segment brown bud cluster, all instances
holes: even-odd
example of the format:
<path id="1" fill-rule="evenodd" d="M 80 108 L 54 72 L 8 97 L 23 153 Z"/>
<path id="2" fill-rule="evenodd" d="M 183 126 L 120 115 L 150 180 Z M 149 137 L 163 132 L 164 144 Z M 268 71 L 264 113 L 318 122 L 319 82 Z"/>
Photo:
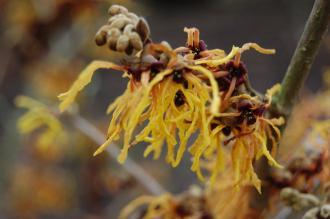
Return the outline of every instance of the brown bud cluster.
<path id="1" fill-rule="evenodd" d="M 108 13 L 110 17 L 107 23 L 100 28 L 96 34 L 95 41 L 98 46 L 108 45 L 109 49 L 120 52 L 124 52 L 129 55 L 136 51 L 140 51 L 149 38 L 150 32 L 148 24 L 143 17 L 139 17 L 135 14 L 128 11 L 124 6 L 114 5 L 109 8 Z"/>
<path id="2" fill-rule="evenodd" d="M 270 178 L 271 184 L 279 188 L 288 187 L 288 186 L 293 187 L 301 191 L 306 191 L 304 192 L 310 191 L 313 187 L 314 183 L 313 179 L 316 177 L 323 171 L 326 154 L 324 151 L 315 150 L 311 150 L 306 156 L 293 157 L 286 167 L 283 169 L 275 169 L 271 171 Z"/>

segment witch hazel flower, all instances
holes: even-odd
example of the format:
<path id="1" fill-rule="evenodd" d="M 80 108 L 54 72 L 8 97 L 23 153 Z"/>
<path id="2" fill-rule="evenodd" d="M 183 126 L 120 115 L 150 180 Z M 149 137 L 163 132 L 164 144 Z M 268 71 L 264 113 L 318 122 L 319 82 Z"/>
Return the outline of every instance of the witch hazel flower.
<path id="1" fill-rule="evenodd" d="M 129 55 L 119 64 L 103 61 L 93 61 L 80 75 L 68 91 L 59 95 L 61 112 L 65 111 L 75 100 L 79 92 L 91 82 L 94 72 L 100 68 L 119 70 L 128 81 L 127 87 L 123 94 L 108 106 L 107 113 L 112 115 L 105 142 L 98 148 L 94 155 L 100 154 L 111 142 L 116 141 L 123 137 L 123 146 L 118 159 L 121 163 L 125 162 L 130 148 L 141 142 L 146 142 L 150 145 L 145 148 L 144 157 L 153 154 L 154 159 L 158 159 L 166 147 L 166 162 L 175 167 L 179 165 L 185 152 L 190 152 L 193 163 L 191 169 L 196 172 L 200 179 L 204 180 L 200 162 L 209 161 L 214 164 L 211 173 L 211 181 L 215 181 L 216 177 L 223 169 L 226 162 L 226 154 L 230 154 L 232 164 L 237 184 L 246 181 L 253 183 L 259 191 L 260 181 L 253 170 L 253 162 L 262 156 L 266 157 L 271 165 L 280 167 L 271 155 L 269 148 L 276 148 L 277 142 L 280 137 L 278 126 L 284 123 L 283 118 L 268 118 L 267 110 L 270 105 L 273 94 L 280 90 L 279 84 L 268 91 L 265 97 L 255 96 L 248 88 L 248 69 L 241 60 L 241 55 L 251 48 L 263 54 L 272 54 L 276 51 L 269 49 L 265 49 L 254 43 L 248 43 L 240 47 L 234 46 L 229 54 L 220 49 L 208 49 L 204 41 L 200 39 L 200 34 L 198 28 L 184 28 L 187 35 L 187 41 L 185 45 L 174 49 L 165 41 L 158 43 L 152 42 L 148 25 L 146 21 L 121 6 L 114 5 L 109 8 L 110 19 L 98 32 L 95 39 L 97 46 L 108 45 L 109 50 L 123 52 Z M 138 127 L 140 132 L 135 134 Z"/>

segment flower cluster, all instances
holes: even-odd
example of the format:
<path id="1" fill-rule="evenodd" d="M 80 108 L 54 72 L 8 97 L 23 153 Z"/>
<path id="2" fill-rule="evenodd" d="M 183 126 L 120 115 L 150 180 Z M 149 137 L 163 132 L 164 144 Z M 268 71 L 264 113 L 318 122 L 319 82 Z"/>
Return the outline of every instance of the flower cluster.
<path id="1" fill-rule="evenodd" d="M 280 90 L 279 84 L 269 90 L 264 97 L 257 96 L 248 88 L 248 69 L 241 60 L 241 55 L 251 48 L 263 54 L 272 54 L 276 51 L 269 49 L 265 49 L 254 43 L 248 43 L 240 47 L 233 46 L 231 52 L 227 54 L 223 50 L 217 49 L 208 50 L 204 41 L 200 39 L 199 30 L 195 28 L 185 28 L 188 38 L 185 46 L 174 49 L 166 42 L 154 43 L 149 40 L 143 42 L 142 50 L 124 60 L 121 65 L 100 61 L 95 61 L 85 69 L 67 92 L 60 95 L 60 108 L 63 112 L 73 103 L 78 93 L 91 81 L 94 71 L 100 68 L 108 68 L 123 71 L 125 77 L 129 79 L 126 91 L 108 107 L 107 113 L 112 113 L 112 117 L 107 134 L 107 139 L 104 144 L 100 146 L 95 155 L 101 153 L 110 142 L 118 140 L 123 135 L 124 144 L 118 159 L 121 163 L 125 161 L 130 148 L 140 142 L 146 142 L 150 145 L 145 149 L 144 156 L 153 153 L 155 159 L 159 158 L 164 146 L 167 146 L 166 161 L 174 167 L 178 165 L 187 149 L 191 154 L 193 163 L 191 168 L 203 181 L 204 177 L 201 168 L 201 163 L 204 159 L 212 163 L 211 181 L 215 181 L 217 175 L 224 168 L 227 151 L 229 151 L 235 175 L 235 181 L 237 185 L 247 181 L 252 183 L 259 191 L 261 183 L 253 169 L 253 162 L 262 156 L 266 157 L 271 165 L 280 167 L 272 157 L 270 150 L 275 148 L 280 135 L 278 126 L 284 123 L 283 118 L 266 118 L 266 112 L 271 103 L 272 95 Z M 119 13 L 130 13 L 125 9 L 113 5 L 110 9 L 111 15 Z M 102 39 L 102 44 L 108 43 L 112 44 L 113 32 L 108 31 L 106 37 Z M 110 17 L 112 24 L 117 22 L 114 18 L 123 19 L 123 16 Z M 128 24 L 120 26 L 119 31 L 124 31 Z M 138 31 L 138 26 L 132 26 L 131 32 Z M 141 128 L 137 135 L 133 135 L 137 127 Z M 116 13 L 112 12 L 113 8 L 118 9 Z M 191 145 L 187 144 L 192 141 Z"/>

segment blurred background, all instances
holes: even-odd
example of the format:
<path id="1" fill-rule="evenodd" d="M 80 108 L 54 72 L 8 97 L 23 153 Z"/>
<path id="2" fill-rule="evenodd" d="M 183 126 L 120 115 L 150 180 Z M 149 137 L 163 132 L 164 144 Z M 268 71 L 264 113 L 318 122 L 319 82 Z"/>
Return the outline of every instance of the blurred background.
<path id="1" fill-rule="evenodd" d="M 47 219 L 74 218 L 87 219 L 116 218 L 120 209 L 135 196 L 148 193 L 116 162 L 105 154 L 93 158 L 92 153 L 98 145 L 72 127 L 66 127 L 69 137 L 67 143 L 60 145 L 55 144 L 43 149 L 34 143 L 35 136 L 22 136 L 17 132 L 16 123 L 17 119 L 24 111 L 15 107 L 13 99 L 18 95 L 24 94 L 49 104 L 57 104 L 57 95 L 67 90 L 82 69 L 92 60 L 120 61 L 120 56 L 104 48 L 94 46 L 94 36 L 99 27 L 108 19 L 107 10 L 111 4 L 121 4 L 137 14 L 145 17 L 150 25 L 152 38 L 156 43 L 166 39 L 173 47 L 185 45 L 186 36 L 182 28 L 195 26 L 200 29 L 202 38 L 210 48 L 220 48 L 229 51 L 233 45 L 240 46 L 246 42 L 255 42 L 266 48 L 275 48 L 277 52 L 271 56 L 261 55 L 253 51 L 244 53 L 243 60 L 247 65 L 252 83 L 257 90 L 264 91 L 282 79 L 313 4 L 313 0 L 252 0 L 248 1 L 238 0 L 168 0 L 164 1 L 144 0 L 99 1 L 83 0 L 0 0 L 0 7 L 0 166 L 0 218 L 43 218 Z M 79 96 L 79 113 L 105 132 L 110 119 L 105 113 L 107 105 L 126 88 L 126 82 L 118 72 L 103 71 L 109 74 L 96 74 L 92 84 Z M 198 182 L 196 178 L 189 170 L 190 163 L 188 156 L 176 170 L 167 166 L 163 160 L 142 159 L 143 147 L 137 147 L 129 154 L 168 190 L 177 193 Z M 328 33 L 317 57 L 306 85 L 303 95 L 308 95 L 317 91 L 321 84 L 321 74 L 330 62 L 330 37 Z"/>

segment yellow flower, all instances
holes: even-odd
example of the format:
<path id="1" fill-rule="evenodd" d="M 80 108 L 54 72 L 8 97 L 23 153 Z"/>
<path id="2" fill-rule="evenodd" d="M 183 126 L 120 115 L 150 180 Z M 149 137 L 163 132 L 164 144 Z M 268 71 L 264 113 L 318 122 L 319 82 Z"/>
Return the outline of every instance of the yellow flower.
<path id="1" fill-rule="evenodd" d="M 15 98 L 15 103 L 17 107 L 29 109 L 24 115 L 19 118 L 17 124 L 19 132 L 23 134 L 28 134 L 38 129 L 42 129 L 37 139 L 37 145 L 41 147 L 46 148 L 51 145 L 55 143 L 60 143 L 65 141 L 66 137 L 62 127 L 61 123 L 53 113 L 49 109 L 47 106 L 29 97 L 25 96 L 19 96 Z"/>
<path id="2" fill-rule="evenodd" d="M 147 219 L 153 219 L 157 218 L 168 219 L 195 218 L 212 218 L 218 216 L 213 213 L 212 205 L 217 204 L 209 202 L 210 197 L 208 197 L 208 194 L 197 186 L 191 186 L 188 190 L 183 193 L 176 195 L 171 194 L 167 193 L 159 196 L 141 196 L 132 201 L 120 211 L 119 219 L 123 219 L 130 218 L 131 215 L 139 209 L 142 205 L 146 205 L 145 211 L 140 214 L 140 218 Z"/>
<path id="3" fill-rule="evenodd" d="M 214 184 L 217 179 L 219 173 L 224 169 L 228 162 L 228 157 L 230 157 L 231 165 L 233 168 L 235 181 L 237 186 L 246 183 L 251 183 L 260 191 L 261 183 L 254 171 L 253 165 L 254 161 L 259 159 L 261 156 L 265 156 L 271 165 L 279 168 L 281 167 L 273 158 L 269 150 L 270 147 L 276 153 L 277 143 L 281 136 L 278 126 L 284 125 L 284 118 L 278 118 L 268 119 L 263 116 L 264 111 L 269 107 L 273 93 L 279 90 L 280 86 L 276 85 L 267 92 L 268 104 L 259 100 L 259 97 L 252 97 L 246 94 L 232 97 L 228 101 L 231 105 L 235 105 L 239 108 L 237 113 L 228 113 L 221 117 L 216 117 L 211 121 L 210 130 L 211 144 L 207 146 L 203 149 L 196 146 L 191 148 L 191 152 L 195 154 L 193 162 L 192 170 L 197 172 L 198 177 L 203 179 L 201 168 L 206 165 L 211 173 L 211 184 Z M 208 164 L 202 163 L 200 157 L 203 155 Z M 243 105 L 239 106 L 240 102 L 243 102 Z M 230 156 L 226 155 L 230 152 Z M 200 151 L 199 154 L 195 151 Z"/>
<path id="4" fill-rule="evenodd" d="M 120 70 L 122 69 L 118 66 L 114 64 L 108 62 L 100 61 L 93 61 L 79 76 L 79 77 L 73 84 L 68 92 L 60 94 L 58 97 L 61 100 L 60 109 L 61 112 L 65 111 L 74 101 L 79 91 L 80 91 L 91 82 L 92 77 L 95 71 L 96 70 L 102 68 L 111 68 Z"/>
<path id="5" fill-rule="evenodd" d="M 166 141 L 168 148 L 167 161 L 174 166 L 178 165 L 186 148 L 187 141 L 193 133 L 195 133 L 200 126 L 204 136 L 208 136 L 207 121 L 206 122 L 207 110 L 206 105 L 210 103 L 211 107 L 210 113 L 218 114 L 219 104 L 218 88 L 213 76 L 212 72 L 200 66 L 192 66 L 185 64 L 183 68 L 178 68 L 177 63 L 178 56 L 161 44 L 152 44 L 152 52 L 159 50 L 163 50 L 163 54 L 167 53 L 170 59 L 166 68 L 156 74 L 154 78 L 151 78 L 151 69 L 141 72 L 138 79 L 133 74 L 128 71 L 124 73 L 130 80 L 126 90 L 123 95 L 119 97 L 108 107 L 107 112 L 112 114 L 112 118 L 108 130 L 106 142 L 96 151 L 94 155 L 101 153 L 110 142 L 118 139 L 122 131 L 124 131 L 124 145 L 121 153 L 118 159 L 121 163 L 125 161 L 129 147 L 139 142 L 144 141 L 151 144 L 145 151 L 145 156 L 154 151 L 154 158 L 159 157 L 164 141 Z M 79 91 L 83 89 L 90 81 L 95 70 L 99 68 L 113 68 L 119 70 L 124 68 L 111 63 L 96 61 L 86 68 L 72 86 L 69 91 L 63 94 L 59 95 L 61 101 L 60 108 L 62 112 L 73 102 Z M 147 124 L 139 134 L 132 140 L 133 132 L 137 126 L 147 120 Z M 211 92 L 213 95 L 213 100 L 211 98 L 208 85 L 204 83 L 198 76 L 205 76 L 211 82 Z M 177 134 L 180 141 L 177 152 L 174 151 L 177 144 Z"/>
<path id="6" fill-rule="evenodd" d="M 266 54 L 274 54 L 274 50 L 265 49 L 254 43 L 248 43 L 240 47 L 234 47 L 228 55 L 221 49 L 207 50 L 205 42 L 199 39 L 199 31 L 195 28 L 184 28 L 188 35 L 186 46 L 173 49 L 165 42 L 157 44 L 145 41 L 143 48 L 126 60 L 121 65 L 100 61 L 95 61 L 85 69 L 67 92 L 59 95 L 61 102 L 60 107 L 61 111 L 66 110 L 74 101 L 78 93 L 91 81 L 94 71 L 100 68 L 109 68 L 122 71 L 129 80 L 126 91 L 108 107 L 107 113 L 112 113 L 112 118 L 108 128 L 106 140 L 93 155 L 101 153 L 112 142 L 123 136 L 124 144 L 118 159 L 121 163 L 125 162 L 129 148 L 140 142 L 146 142 L 150 145 L 145 149 L 144 157 L 153 152 L 155 160 L 159 157 L 166 142 L 167 148 L 166 161 L 174 167 L 179 164 L 188 146 L 188 141 L 197 135 L 189 149 L 193 162 L 191 169 L 203 180 L 203 175 L 199 162 L 204 158 L 212 159 L 216 153 L 216 163 L 211 178 L 213 182 L 217 175 L 223 168 L 226 142 L 230 143 L 233 164 L 237 183 L 243 178 L 253 182 L 258 189 L 261 185 L 253 169 L 253 161 L 264 155 L 274 166 L 279 166 L 271 156 L 266 143 L 270 137 L 272 144 L 276 144 L 277 138 L 272 136 L 274 131 L 279 135 L 276 125 L 280 125 L 284 121 L 270 120 L 263 116 L 271 101 L 271 95 L 266 95 L 267 103 L 257 97 L 252 97 L 247 89 L 247 69 L 240 59 L 243 52 L 252 48 L 259 52 Z M 245 106 L 238 106 L 245 101 L 250 102 Z M 138 128 L 142 128 L 135 136 L 134 132 Z M 127 13 L 125 9 L 121 7 L 119 11 Z M 142 22 L 133 19 L 133 24 Z M 224 134 L 226 130 L 230 130 L 228 134 Z M 102 45 L 106 41 L 102 38 Z M 229 134 L 233 135 L 228 139 Z"/>

